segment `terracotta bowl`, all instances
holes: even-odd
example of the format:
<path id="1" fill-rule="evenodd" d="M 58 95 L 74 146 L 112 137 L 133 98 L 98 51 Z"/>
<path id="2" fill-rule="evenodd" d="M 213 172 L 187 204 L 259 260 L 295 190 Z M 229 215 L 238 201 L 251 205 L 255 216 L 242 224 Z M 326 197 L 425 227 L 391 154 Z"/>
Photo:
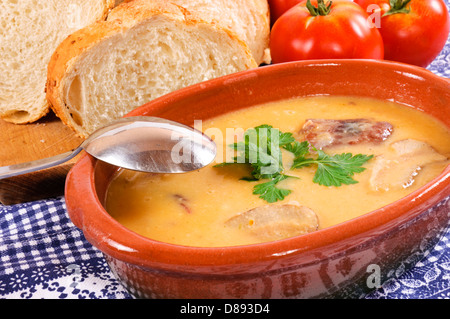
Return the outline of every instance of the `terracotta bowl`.
<path id="1" fill-rule="evenodd" d="M 117 168 L 84 155 L 68 174 L 66 185 L 66 199 L 68 212 L 74 224 L 81 229 L 89 242 L 102 251 L 114 274 L 134 296 L 146 298 L 279 298 L 360 297 L 395 274 L 417 262 L 424 252 L 436 243 L 449 224 L 450 208 L 450 165 L 434 180 L 401 200 L 347 222 L 309 234 L 279 241 L 253 245 L 217 248 L 188 247 L 160 242 L 143 237 L 126 228 L 110 217 L 102 205 L 109 182 Z M 296 97 L 323 95 L 361 96 L 393 101 L 417 108 L 437 118 L 450 127 L 450 82 L 423 69 L 403 64 L 376 61 L 345 60 L 341 61 L 307 61 L 267 66 L 220 78 L 179 90 L 155 100 L 131 112 L 128 116 L 145 115 L 158 116 L 192 125 L 196 119 L 205 119 L 228 112 L 262 103 Z"/>

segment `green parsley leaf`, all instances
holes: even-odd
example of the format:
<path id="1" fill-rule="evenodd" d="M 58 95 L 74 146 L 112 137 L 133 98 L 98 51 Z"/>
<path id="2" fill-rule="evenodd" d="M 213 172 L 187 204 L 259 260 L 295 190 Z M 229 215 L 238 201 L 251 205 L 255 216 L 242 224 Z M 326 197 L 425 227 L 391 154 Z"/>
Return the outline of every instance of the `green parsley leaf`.
<path id="1" fill-rule="evenodd" d="M 316 159 L 300 156 L 294 159 L 291 169 L 299 168 L 315 164 L 317 165 L 317 169 L 313 179 L 313 182 L 326 186 L 340 186 L 343 184 L 347 185 L 356 183 L 358 182 L 351 177 L 356 173 L 364 172 L 365 168 L 361 166 L 373 157 L 373 155 L 368 155 L 358 154 L 353 156 L 351 153 L 345 153 L 333 155 L 330 155 L 321 150 L 316 150 L 318 155 Z"/>
<path id="2" fill-rule="evenodd" d="M 295 142 L 295 138 L 294 138 L 292 133 L 281 133 L 281 132 L 279 133 L 278 144 L 280 146 L 285 146 L 290 145 L 290 144 Z"/>
<path id="3" fill-rule="evenodd" d="M 254 187 L 253 194 L 260 195 L 259 197 L 263 199 L 269 203 L 275 202 L 279 200 L 283 200 L 285 197 L 291 193 L 291 190 L 285 189 L 280 188 L 276 187 L 276 184 L 285 179 L 289 177 L 285 175 L 279 175 L 267 182 L 259 184 Z"/>
<path id="4" fill-rule="evenodd" d="M 278 130 L 269 125 L 261 125 L 247 130 L 244 134 L 243 141 L 229 145 L 239 154 L 234 159 L 234 163 L 246 163 L 251 165 L 252 169 L 252 175 L 256 180 L 273 178 L 283 171 L 282 160 L 279 144 L 280 138 L 283 139 L 282 143 L 287 143 L 291 138 L 287 135 L 283 134 Z"/>
<path id="5" fill-rule="evenodd" d="M 301 142 L 295 141 L 294 141 L 291 143 L 283 146 L 283 148 L 292 153 L 293 153 L 296 158 L 298 157 L 302 157 L 306 156 L 309 152 L 309 143 L 306 141 Z"/>
<path id="6" fill-rule="evenodd" d="M 254 187 L 253 193 L 270 203 L 284 199 L 291 191 L 289 190 L 277 188 L 276 184 L 290 176 L 282 174 L 283 171 L 281 147 L 285 147 L 292 148 L 291 144 L 295 142 L 295 140 L 292 133 L 283 133 L 269 125 L 265 124 L 247 130 L 244 134 L 243 141 L 228 145 L 238 153 L 233 159 L 233 163 L 222 163 L 214 166 L 221 167 L 232 164 L 246 164 L 251 166 L 251 177 L 244 177 L 240 179 L 251 182 L 263 180 L 270 180 L 268 182 L 260 183 Z"/>

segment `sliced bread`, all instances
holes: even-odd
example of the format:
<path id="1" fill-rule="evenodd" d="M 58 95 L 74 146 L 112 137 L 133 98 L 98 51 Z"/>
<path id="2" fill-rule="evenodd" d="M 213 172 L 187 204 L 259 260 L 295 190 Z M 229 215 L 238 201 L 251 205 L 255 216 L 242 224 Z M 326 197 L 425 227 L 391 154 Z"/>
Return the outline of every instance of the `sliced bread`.
<path id="1" fill-rule="evenodd" d="M 201 19 L 209 22 L 213 22 L 229 29 L 237 34 L 249 47 L 255 59 L 258 64 L 266 63 L 270 63 L 270 52 L 269 48 L 270 28 L 270 16 L 268 0 L 166 0 L 185 8 L 193 14 L 197 14 Z M 108 17 L 109 20 L 114 19 L 114 13 Z M 126 3 L 135 0 L 125 0 Z M 150 2 L 155 0 L 146 0 Z"/>
<path id="2" fill-rule="evenodd" d="M 0 118 L 10 122 L 19 124 L 34 122 L 48 113 L 49 107 L 46 97 L 45 90 L 47 75 L 47 66 L 54 51 L 61 41 L 73 32 L 99 20 L 104 20 L 114 5 L 114 0 L 29 0 L 23 1 L 11 0 L 0 2 Z"/>
<path id="3" fill-rule="evenodd" d="M 111 20 L 95 23 L 74 33 L 64 40 L 54 53 L 48 67 L 47 96 L 55 112 L 67 126 L 71 127 L 79 136 L 86 137 L 98 128 L 122 116 L 139 106 L 171 91 L 220 76 L 256 67 L 258 67 L 247 45 L 234 33 L 225 28 L 199 19 L 180 6 L 162 1 L 135 0 L 120 5 L 111 11 Z"/>

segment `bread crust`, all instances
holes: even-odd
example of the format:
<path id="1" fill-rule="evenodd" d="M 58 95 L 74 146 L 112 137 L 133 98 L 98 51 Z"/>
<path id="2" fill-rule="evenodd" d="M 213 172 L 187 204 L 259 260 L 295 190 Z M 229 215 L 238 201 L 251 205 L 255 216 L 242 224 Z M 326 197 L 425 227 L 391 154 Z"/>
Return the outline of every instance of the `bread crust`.
<path id="1" fill-rule="evenodd" d="M 50 111 L 50 104 L 46 100 L 43 105 L 38 109 L 40 110 L 37 114 L 36 112 L 32 114 L 28 112 L 28 117 L 24 118 L 25 117 L 20 117 L 15 116 L 19 110 L 9 110 L 5 112 L 0 113 L 0 118 L 5 121 L 14 124 L 29 124 L 37 121 L 48 114 Z"/>
<path id="2" fill-rule="evenodd" d="M 121 24 L 111 24 L 104 21 L 99 21 L 68 36 L 58 47 L 53 54 L 48 66 L 48 71 L 46 87 L 46 96 L 49 103 L 50 107 L 56 115 L 65 124 L 74 131 L 81 137 L 85 137 L 83 134 L 79 134 L 77 128 L 74 124 L 69 114 L 66 110 L 66 106 L 63 100 L 64 79 L 74 63 L 76 58 L 105 38 L 114 34 L 122 29 Z"/>
<path id="3" fill-rule="evenodd" d="M 90 134 L 85 132 L 72 119 L 64 100 L 65 92 L 65 81 L 69 74 L 74 71 L 74 66 L 79 59 L 92 48 L 110 37 L 122 34 L 133 27 L 148 20 L 155 16 L 161 15 L 185 24 L 186 25 L 205 24 L 210 26 L 227 34 L 241 45 L 249 61 L 247 68 L 254 68 L 258 66 L 251 53 L 246 43 L 241 40 L 235 33 L 219 25 L 201 20 L 193 15 L 183 7 L 170 3 L 157 1 L 148 1 L 134 0 L 136 1 L 125 2 L 114 8 L 110 13 L 106 21 L 99 21 L 72 34 L 63 41 L 56 50 L 53 55 L 48 66 L 48 74 L 46 88 L 47 98 L 52 109 L 59 118 L 80 137 L 85 138 Z"/>

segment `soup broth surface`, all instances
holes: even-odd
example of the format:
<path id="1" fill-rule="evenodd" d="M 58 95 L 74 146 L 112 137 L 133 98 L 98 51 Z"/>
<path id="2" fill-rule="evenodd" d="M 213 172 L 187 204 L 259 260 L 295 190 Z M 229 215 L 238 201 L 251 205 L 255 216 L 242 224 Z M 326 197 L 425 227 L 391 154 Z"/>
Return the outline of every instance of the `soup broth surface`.
<path id="1" fill-rule="evenodd" d="M 268 203 L 252 193 L 255 183 L 240 179 L 250 174 L 246 165 L 232 165 L 220 168 L 213 166 L 233 156 L 228 145 L 239 140 L 244 130 L 267 123 L 283 132 L 293 132 L 295 137 L 307 119 L 347 119 L 364 118 L 388 122 L 393 125 L 393 133 L 381 144 L 368 143 L 336 146 L 324 149 L 329 154 L 345 153 L 375 155 L 384 154 L 391 143 L 407 139 L 413 139 L 426 142 L 448 159 L 450 154 L 450 132 L 447 127 L 435 119 L 417 110 L 391 102 L 352 97 L 312 97 L 295 99 L 261 105 L 216 117 L 202 122 L 202 130 L 214 139 L 218 148 L 216 161 L 203 169 L 183 174 L 148 174 L 124 170 L 120 170 L 111 182 L 105 202 L 105 207 L 112 217 L 128 228 L 142 235 L 159 241 L 190 246 L 227 246 L 253 244 L 261 241 L 250 233 L 225 226 L 227 220 L 238 214 Z M 409 187 L 375 190 L 369 186 L 375 160 L 371 159 L 364 166 L 366 170 L 353 176 L 357 184 L 326 187 L 312 182 L 315 171 L 313 167 L 289 170 L 293 158 L 283 152 L 285 173 L 299 178 L 282 180 L 279 186 L 293 191 L 283 200 L 272 205 L 292 203 L 308 207 L 318 215 L 319 229 L 341 223 L 389 204 L 407 195 L 433 179 L 449 164 L 447 160 L 422 167 Z"/>

